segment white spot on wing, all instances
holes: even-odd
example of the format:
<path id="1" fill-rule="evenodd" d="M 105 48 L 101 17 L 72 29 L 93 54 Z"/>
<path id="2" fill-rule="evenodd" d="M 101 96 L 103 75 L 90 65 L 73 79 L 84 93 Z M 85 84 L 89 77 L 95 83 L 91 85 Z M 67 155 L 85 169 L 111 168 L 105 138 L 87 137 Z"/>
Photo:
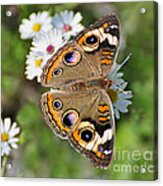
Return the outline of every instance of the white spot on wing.
<path id="1" fill-rule="evenodd" d="M 115 28 L 118 29 L 118 26 L 116 25 L 111 25 L 110 28 L 113 29 Z"/>
<path id="2" fill-rule="evenodd" d="M 117 37 L 115 36 L 110 35 L 112 34 L 106 34 L 110 45 L 114 45 L 117 46 L 118 42 Z"/>
<path id="3" fill-rule="evenodd" d="M 112 133 L 113 135 L 112 129 L 109 129 L 105 131 L 103 137 L 101 139 L 101 144 L 103 144 L 107 141 L 112 139 Z"/>
<path id="4" fill-rule="evenodd" d="M 104 150 L 103 154 L 104 153 L 106 155 L 111 154 L 112 150 Z"/>

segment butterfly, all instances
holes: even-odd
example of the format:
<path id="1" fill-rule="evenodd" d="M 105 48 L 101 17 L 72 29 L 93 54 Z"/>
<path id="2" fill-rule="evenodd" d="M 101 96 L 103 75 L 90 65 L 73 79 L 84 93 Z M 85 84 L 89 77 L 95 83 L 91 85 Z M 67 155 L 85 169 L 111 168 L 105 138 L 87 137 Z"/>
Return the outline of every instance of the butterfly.
<path id="1" fill-rule="evenodd" d="M 120 27 L 117 15 L 112 13 L 101 18 L 101 19 L 82 31 L 71 41 L 69 41 L 50 58 L 44 68 L 41 77 L 41 82 L 43 86 L 52 88 L 52 90 L 41 95 L 41 107 L 45 120 L 53 132 L 59 137 L 68 141 L 74 149 L 80 152 L 88 158 L 92 162 L 95 167 L 106 168 L 109 166 L 113 158 L 115 134 L 115 123 L 114 119 L 113 106 L 110 98 L 106 91 L 113 83 L 108 77 L 108 75 L 114 64 L 119 46 L 120 34 Z"/>

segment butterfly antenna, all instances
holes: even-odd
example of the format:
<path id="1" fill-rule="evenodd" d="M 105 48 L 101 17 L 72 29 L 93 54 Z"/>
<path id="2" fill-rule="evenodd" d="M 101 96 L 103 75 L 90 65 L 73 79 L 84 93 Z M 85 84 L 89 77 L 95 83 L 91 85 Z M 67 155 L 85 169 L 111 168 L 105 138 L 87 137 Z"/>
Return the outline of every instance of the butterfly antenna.
<path id="1" fill-rule="evenodd" d="M 114 73 L 118 72 L 122 66 L 124 66 L 129 60 L 132 55 L 132 53 L 128 53 L 130 54 L 124 59 L 124 61 L 120 64 L 119 65 L 115 72 Z M 111 85 L 115 87 L 114 88 L 123 93 L 127 95 L 128 93 L 129 95 L 130 91 L 126 91 L 121 88 L 118 86 L 114 84 Z M 123 83 L 125 83 L 124 81 Z"/>
<path id="2" fill-rule="evenodd" d="M 118 86 L 114 84 L 112 86 L 116 87 L 114 88 L 121 92 L 127 95 L 127 94 L 132 93 L 130 91 L 126 91 L 121 88 Z M 124 83 L 125 83 L 125 82 L 124 81 Z"/>
<path id="3" fill-rule="evenodd" d="M 129 54 L 119 66 L 117 70 L 117 71 L 128 62 L 132 55 L 132 53 L 129 53 Z"/>
<path id="4" fill-rule="evenodd" d="M 128 62 L 132 54 L 133 53 L 129 53 L 129 54 L 124 60 L 121 64 L 119 64 L 115 63 L 116 67 L 115 69 L 113 68 L 112 72 L 109 74 L 110 76 L 117 73 L 122 67 L 124 65 Z"/>

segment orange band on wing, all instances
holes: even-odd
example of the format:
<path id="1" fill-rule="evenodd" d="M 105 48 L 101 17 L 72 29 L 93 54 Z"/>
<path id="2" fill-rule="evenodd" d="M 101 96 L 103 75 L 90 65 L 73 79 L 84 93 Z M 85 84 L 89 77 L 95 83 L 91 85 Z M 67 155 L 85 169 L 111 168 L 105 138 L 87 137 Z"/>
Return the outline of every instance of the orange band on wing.
<path id="1" fill-rule="evenodd" d="M 80 45 L 84 45 L 82 44 L 84 43 L 86 39 L 90 34 L 86 34 L 78 40 L 78 44 Z"/>
<path id="2" fill-rule="evenodd" d="M 87 145 L 87 142 L 86 142 L 82 140 L 79 134 L 79 132 L 80 131 L 76 130 L 73 132 L 73 136 L 76 142 L 77 141 L 83 148 L 83 144 L 84 146 Z"/>
<path id="3" fill-rule="evenodd" d="M 107 105 L 99 105 L 98 108 L 99 111 L 103 113 L 104 112 L 109 110 L 109 106 Z"/>
<path id="4" fill-rule="evenodd" d="M 85 33 L 79 40 L 78 38 L 78 43 L 79 45 L 83 45 L 85 42 L 86 38 L 92 35 L 93 33 L 93 31 L 89 31 L 91 32 Z"/>
<path id="5" fill-rule="evenodd" d="M 78 130 L 76 130 L 73 132 L 73 136 L 77 142 L 78 141 L 81 140 L 79 134 L 78 135 Z"/>
<path id="6" fill-rule="evenodd" d="M 47 82 L 48 84 L 52 76 L 53 71 L 58 67 L 58 63 L 62 61 L 63 56 L 68 52 L 72 50 L 72 47 L 67 48 L 69 49 L 63 51 L 59 56 L 53 63 L 53 64 L 49 69 L 48 73 L 47 74 Z"/>
<path id="7" fill-rule="evenodd" d="M 99 151 L 97 153 L 96 151 L 96 156 L 100 158 L 105 158 L 104 154 Z"/>
<path id="8" fill-rule="evenodd" d="M 105 58 L 101 60 L 101 64 L 110 65 L 112 62 L 112 60 L 110 59 Z"/>
<path id="9" fill-rule="evenodd" d="M 98 118 L 100 122 L 101 121 L 102 122 L 110 120 L 110 116 L 104 117 L 102 117 L 102 116 Z"/>
<path id="10" fill-rule="evenodd" d="M 112 23 L 110 22 L 103 24 L 104 29 L 105 28 L 109 27 Z"/>
<path id="11" fill-rule="evenodd" d="M 47 94 L 47 102 L 49 111 L 53 118 L 53 119 L 56 123 L 56 124 L 61 130 L 65 130 L 67 132 L 71 129 L 64 127 L 61 121 L 61 119 L 57 111 L 56 112 L 53 108 L 52 99 L 53 101 L 52 96 L 51 94 Z"/>
<path id="12" fill-rule="evenodd" d="M 108 56 L 113 57 L 114 53 L 109 51 L 102 51 L 102 55 L 110 55 Z"/>

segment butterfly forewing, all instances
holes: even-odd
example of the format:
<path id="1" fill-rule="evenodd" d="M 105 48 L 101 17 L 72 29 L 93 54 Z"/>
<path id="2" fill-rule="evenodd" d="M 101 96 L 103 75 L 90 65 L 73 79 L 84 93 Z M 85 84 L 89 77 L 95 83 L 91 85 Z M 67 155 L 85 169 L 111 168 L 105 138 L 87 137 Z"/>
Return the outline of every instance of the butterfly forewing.
<path id="1" fill-rule="evenodd" d="M 43 86 L 51 87 L 56 88 L 63 90 L 67 84 L 68 84 L 77 80 L 85 81 L 93 76 L 92 75 L 93 73 L 95 77 L 99 77 L 98 71 L 94 68 L 95 67 L 90 66 L 89 61 L 84 57 L 84 53 L 81 47 L 74 41 L 69 43 L 68 43 L 60 49 L 57 52 L 51 59 L 49 59 L 43 70 L 43 72 L 41 78 L 41 82 Z"/>
<path id="2" fill-rule="evenodd" d="M 113 14 L 103 17 L 102 19 L 80 33 L 78 35 L 73 41 L 67 43 L 54 54 L 48 61 L 43 70 L 41 78 L 41 82 L 43 86 L 53 87 L 54 88 L 58 88 L 62 90 L 67 83 L 75 81 L 78 79 L 84 81 L 94 77 L 98 78 L 107 76 L 111 69 L 115 60 L 116 55 L 119 44 L 119 22 L 117 17 Z"/>
<path id="3" fill-rule="evenodd" d="M 90 64 L 98 69 L 101 76 L 107 76 L 111 69 L 115 60 L 117 52 L 119 46 L 120 32 L 120 28 L 119 21 L 116 15 L 115 14 L 111 14 L 111 15 L 104 16 L 101 20 L 92 25 L 87 29 L 80 33 L 76 38 L 77 42 L 81 47 L 84 51 L 84 55 L 86 58 L 90 63 Z"/>

